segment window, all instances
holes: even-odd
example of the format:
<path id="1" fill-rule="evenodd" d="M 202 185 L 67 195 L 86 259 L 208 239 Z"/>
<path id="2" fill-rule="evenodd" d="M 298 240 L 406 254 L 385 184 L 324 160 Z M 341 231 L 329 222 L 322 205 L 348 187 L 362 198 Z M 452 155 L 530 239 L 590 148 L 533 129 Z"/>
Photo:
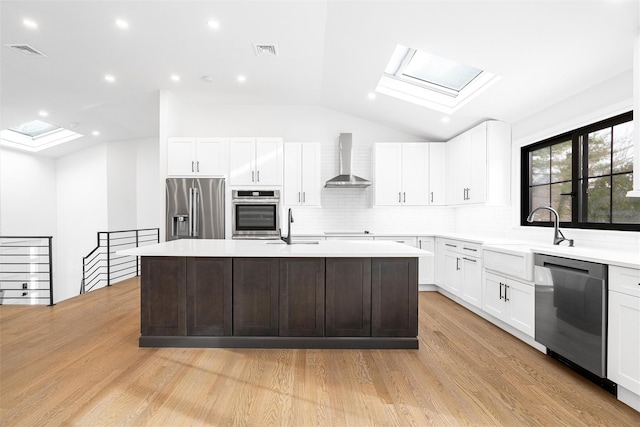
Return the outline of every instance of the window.
<path id="1" fill-rule="evenodd" d="M 450 114 L 455 111 L 482 91 L 497 81 L 499 77 L 486 71 L 418 50 L 398 45 L 395 50 L 376 88 L 377 92 Z"/>
<path id="2" fill-rule="evenodd" d="M 557 210 L 562 227 L 597 229 L 640 230 L 640 199 L 626 197 L 626 193 L 633 188 L 633 116 L 630 112 L 549 139 L 523 148 L 521 152 L 522 176 L 521 225 L 547 226 L 552 224 L 551 214 L 547 212 L 537 212 L 531 225 L 526 220 L 528 213 L 540 206 L 549 206 Z"/>
<path id="3" fill-rule="evenodd" d="M 37 152 L 75 139 L 84 136 L 80 134 L 39 120 L 35 120 L 0 131 L 0 146 L 4 146 L 30 152 Z"/>

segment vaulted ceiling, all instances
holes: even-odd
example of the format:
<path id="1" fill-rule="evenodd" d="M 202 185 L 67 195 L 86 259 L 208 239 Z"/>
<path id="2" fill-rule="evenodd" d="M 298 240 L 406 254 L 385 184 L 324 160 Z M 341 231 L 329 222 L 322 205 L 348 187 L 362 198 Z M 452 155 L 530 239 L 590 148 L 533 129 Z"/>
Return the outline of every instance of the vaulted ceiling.
<path id="1" fill-rule="evenodd" d="M 158 136 L 158 90 L 168 89 L 187 102 L 222 104 L 284 104 L 319 105 L 373 121 L 431 140 L 446 140 L 484 119 L 498 119 L 513 123 L 633 68 L 633 41 L 640 25 L 638 0 L 560 1 L 497 0 L 441 1 L 265 1 L 19 1 L 0 1 L 0 103 L 0 129 L 37 119 L 40 111 L 48 111 L 47 121 L 82 133 L 86 142 L 124 140 Z M 499 74 L 501 80 L 448 118 L 445 124 L 442 113 L 381 94 L 369 99 L 397 43 Z M 5 44 L 29 44 L 47 57 L 24 57 L 9 49 Z M 277 44 L 278 57 L 255 56 L 252 44 Z M 37 29 L 24 25 L 25 18 L 37 23 Z M 128 29 L 117 27 L 117 19 L 126 20 Z M 104 81 L 106 73 L 115 76 L 115 82 Z M 216 30 L 207 24 L 212 19 L 220 25 Z M 170 79 L 172 73 L 180 77 L 179 83 Z M 246 77 L 245 83 L 237 80 L 239 74 Z M 630 99 L 633 84 L 629 78 Z M 97 129 L 101 135 L 90 136 Z"/>

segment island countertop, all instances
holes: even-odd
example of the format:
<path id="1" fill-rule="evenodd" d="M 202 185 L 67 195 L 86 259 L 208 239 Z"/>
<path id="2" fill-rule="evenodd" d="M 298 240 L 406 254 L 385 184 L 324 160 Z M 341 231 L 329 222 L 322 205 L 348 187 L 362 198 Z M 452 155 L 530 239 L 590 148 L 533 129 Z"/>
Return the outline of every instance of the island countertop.
<path id="1" fill-rule="evenodd" d="M 296 242 L 290 246 L 279 240 L 242 240 L 220 239 L 180 239 L 141 247 L 117 251 L 117 255 L 148 256 L 212 257 L 263 257 L 267 258 L 306 257 L 323 257 L 327 258 L 344 257 L 416 257 L 433 256 L 430 252 L 391 241 L 320 241 L 316 243 L 304 242 Z"/>

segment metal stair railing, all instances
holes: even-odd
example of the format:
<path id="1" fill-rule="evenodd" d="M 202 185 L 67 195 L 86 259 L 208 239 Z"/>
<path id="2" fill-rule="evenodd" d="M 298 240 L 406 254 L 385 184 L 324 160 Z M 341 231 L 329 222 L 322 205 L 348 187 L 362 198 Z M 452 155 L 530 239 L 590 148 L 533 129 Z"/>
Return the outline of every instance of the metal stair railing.
<path id="1" fill-rule="evenodd" d="M 0 236 L 0 305 L 9 303 L 22 304 L 43 304 L 47 302 L 49 306 L 53 306 L 53 271 L 52 236 Z"/>
<path id="2" fill-rule="evenodd" d="M 97 246 L 87 255 L 83 259 L 82 279 L 80 289 L 80 295 L 97 287 L 110 286 L 114 283 L 139 275 L 140 271 L 139 257 L 115 255 L 115 251 L 136 247 L 145 246 L 150 244 L 159 243 L 159 228 L 148 228 L 144 229 L 124 230 L 117 231 L 97 232 Z"/>

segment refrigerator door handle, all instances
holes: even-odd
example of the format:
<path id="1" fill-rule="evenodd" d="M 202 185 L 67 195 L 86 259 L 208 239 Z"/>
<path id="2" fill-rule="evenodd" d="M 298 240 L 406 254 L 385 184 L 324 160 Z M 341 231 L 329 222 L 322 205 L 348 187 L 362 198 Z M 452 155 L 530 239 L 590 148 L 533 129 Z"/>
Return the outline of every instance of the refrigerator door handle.
<path id="1" fill-rule="evenodd" d="M 190 188 L 189 191 L 189 231 L 190 237 L 198 237 L 199 232 L 198 228 L 199 218 L 199 202 L 200 204 L 199 195 L 199 190 L 196 188 Z"/>

